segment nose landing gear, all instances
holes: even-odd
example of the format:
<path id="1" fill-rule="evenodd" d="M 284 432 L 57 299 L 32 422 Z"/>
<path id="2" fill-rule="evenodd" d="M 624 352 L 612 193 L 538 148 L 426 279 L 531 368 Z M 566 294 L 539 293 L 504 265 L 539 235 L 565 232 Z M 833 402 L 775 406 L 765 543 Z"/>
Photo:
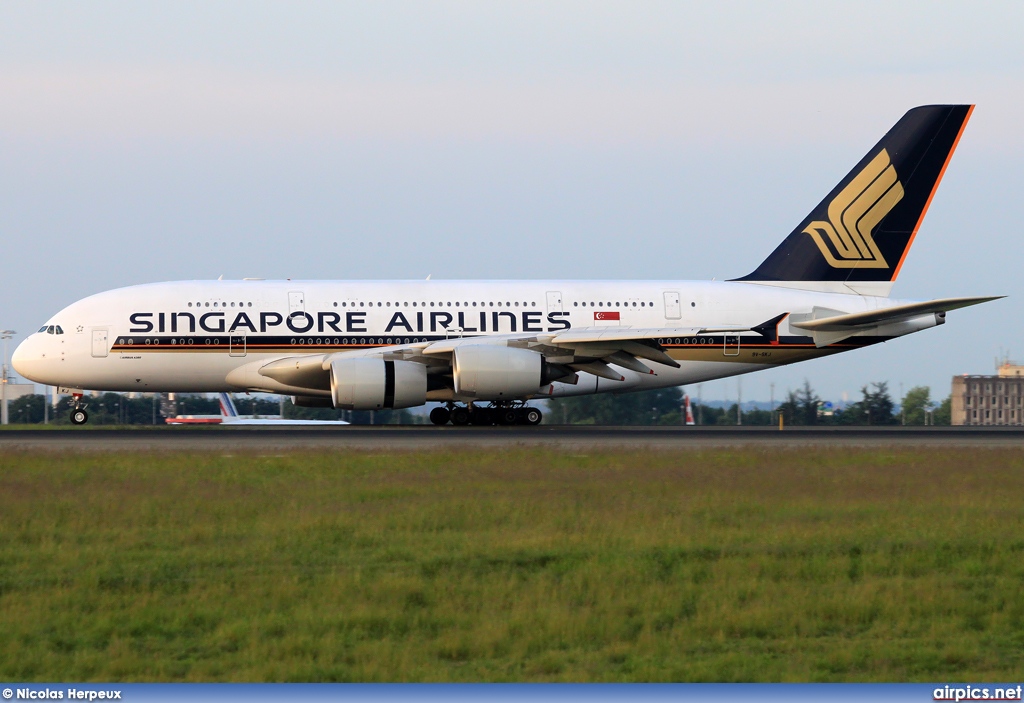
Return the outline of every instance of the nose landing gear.
<path id="1" fill-rule="evenodd" d="M 70 415 L 70 420 L 73 425 L 83 425 L 87 423 L 88 419 L 88 414 L 85 409 L 87 406 L 81 403 L 82 395 L 77 393 L 72 395 L 74 399 L 72 409 Z"/>

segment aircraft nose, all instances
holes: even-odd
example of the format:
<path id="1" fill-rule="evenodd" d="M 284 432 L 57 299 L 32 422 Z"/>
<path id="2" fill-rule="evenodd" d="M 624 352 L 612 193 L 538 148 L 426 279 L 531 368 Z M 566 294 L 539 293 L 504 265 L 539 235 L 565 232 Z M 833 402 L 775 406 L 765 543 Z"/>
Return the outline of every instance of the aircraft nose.
<path id="1" fill-rule="evenodd" d="M 25 361 L 26 355 L 24 350 L 25 346 L 25 342 L 23 340 L 16 348 L 11 358 L 11 362 L 13 367 L 17 373 L 24 375 L 23 370 L 23 366 Z"/>
<path id="2" fill-rule="evenodd" d="M 15 350 L 11 358 L 11 363 L 15 371 L 21 376 L 30 380 L 34 380 L 33 373 L 41 360 L 38 353 L 32 348 L 36 346 L 31 338 L 21 342 Z"/>

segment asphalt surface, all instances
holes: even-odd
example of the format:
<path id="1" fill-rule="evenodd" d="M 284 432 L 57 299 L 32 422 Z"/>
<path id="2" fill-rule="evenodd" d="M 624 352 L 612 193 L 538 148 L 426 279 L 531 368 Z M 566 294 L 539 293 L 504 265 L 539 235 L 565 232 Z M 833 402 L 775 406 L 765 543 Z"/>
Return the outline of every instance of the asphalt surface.
<path id="1" fill-rule="evenodd" d="M 1024 447 L 1024 427 L 888 427 L 788 428 L 783 431 L 766 427 L 629 427 L 544 425 L 536 427 L 459 427 L 407 426 L 287 427 L 198 427 L 34 429 L 3 429 L 0 433 L 0 452 L 32 450 L 65 451 L 128 451 L 315 450 L 406 451 L 470 448 L 547 447 L 555 449 L 631 449 L 684 450 L 692 448 L 743 446 L 964 446 L 976 447 L 1005 446 Z"/>

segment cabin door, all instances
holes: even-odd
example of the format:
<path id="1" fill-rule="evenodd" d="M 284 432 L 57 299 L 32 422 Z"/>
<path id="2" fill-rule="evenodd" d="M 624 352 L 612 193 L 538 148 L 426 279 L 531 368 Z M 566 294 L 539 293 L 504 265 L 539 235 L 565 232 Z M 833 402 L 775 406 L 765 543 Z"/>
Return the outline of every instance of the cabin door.
<path id="1" fill-rule="evenodd" d="M 680 295 L 678 291 L 665 291 L 663 294 L 665 310 L 665 318 L 671 320 L 677 320 L 681 318 L 681 310 Z"/>
<path id="2" fill-rule="evenodd" d="M 92 356 L 96 358 L 102 358 L 107 357 L 109 352 L 108 335 L 108 330 L 104 329 L 93 329 L 92 334 Z"/>

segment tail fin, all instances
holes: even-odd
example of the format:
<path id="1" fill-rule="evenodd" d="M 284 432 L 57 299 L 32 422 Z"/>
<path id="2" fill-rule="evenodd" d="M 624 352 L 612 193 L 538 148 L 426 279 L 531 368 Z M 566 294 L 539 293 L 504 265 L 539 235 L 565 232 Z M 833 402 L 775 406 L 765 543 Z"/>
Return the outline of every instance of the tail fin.
<path id="1" fill-rule="evenodd" d="M 222 392 L 219 394 L 221 413 L 222 417 L 238 417 L 238 413 L 231 397 L 228 393 Z"/>
<path id="2" fill-rule="evenodd" d="M 904 116 L 753 273 L 736 280 L 772 283 L 802 288 L 887 295 L 900 270 L 941 178 L 973 109 L 974 105 L 935 105 L 913 108 Z"/>

